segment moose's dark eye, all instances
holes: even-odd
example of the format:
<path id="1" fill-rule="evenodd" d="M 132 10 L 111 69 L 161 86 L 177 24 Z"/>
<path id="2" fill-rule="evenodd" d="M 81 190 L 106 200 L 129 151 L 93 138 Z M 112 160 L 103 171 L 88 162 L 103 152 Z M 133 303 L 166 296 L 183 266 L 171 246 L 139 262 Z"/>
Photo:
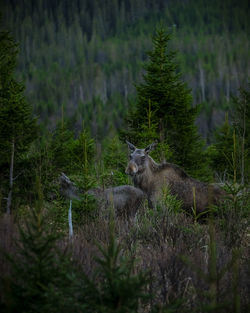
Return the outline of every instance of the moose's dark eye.
<path id="1" fill-rule="evenodd" d="M 132 160 L 132 155 L 129 155 L 129 159 Z"/>
<path id="2" fill-rule="evenodd" d="M 145 161 L 145 158 L 147 157 L 143 156 L 141 158 L 142 161 Z"/>

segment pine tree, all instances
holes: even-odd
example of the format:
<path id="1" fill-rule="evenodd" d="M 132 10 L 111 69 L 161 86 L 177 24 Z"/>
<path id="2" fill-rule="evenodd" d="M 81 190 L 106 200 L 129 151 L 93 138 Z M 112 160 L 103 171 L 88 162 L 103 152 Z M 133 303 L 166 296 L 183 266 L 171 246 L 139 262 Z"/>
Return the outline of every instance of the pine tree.
<path id="1" fill-rule="evenodd" d="M 138 98 L 134 111 L 130 113 L 127 119 L 128 125 L 128 131 L 122 132 L 122 137 L 126 137 L 135 144 L 140 144 L 140 134 L 145 131 L 145 126 L 148 122 L 148 108 L 150 103 L 153 114 L 151 124 L 156 127 L 156 138 L 165 144 L 169 145 L 172 153 L 169 160 L 181 166 L 189 173 L 195 176 L 199 176 L 205 173 L 206 167 L 205 156 L 203 150 L 203 144 L 198 134 L 197 129 L 194 123 L 198 112 L 197 107 L 192 107 L 192 98 L 190 92 L 185 83 L 181 82 L 180 75 L 177 71 L 177 65 L 175 61 L 176 52 L 172 51 L 168 52 L 168 48 L 170 37 L 162 28 L 158 28 L 153 39 L 153 50 L 148 53 L 149 61 L 144 64 L 145 73 L 143 77 L 145 81 L 136 86 Z"/>
<path id="2" fill-rule="evenodd" d="M 32 110 L 30 105 L 26 101 L 24 94 L 24 88 L 23 84 L 16 81 L 14 77 L 14 71 L 16 63 L 17 47 L 10 35 L 6 32 L 1 32 L 0 35 L 0 167 L 5 173 L 8 166 L 9 170 L 9 191 L 7 199 L 7 213 L 10 213 L 14 179 L 14 163 L 20 158 L 23 153 L 27 151 L 31 143 L 36 137 L 37 130 L 36 121 L 32 116 Z M 17 176 L 19 173 L 15 173 Z"/>

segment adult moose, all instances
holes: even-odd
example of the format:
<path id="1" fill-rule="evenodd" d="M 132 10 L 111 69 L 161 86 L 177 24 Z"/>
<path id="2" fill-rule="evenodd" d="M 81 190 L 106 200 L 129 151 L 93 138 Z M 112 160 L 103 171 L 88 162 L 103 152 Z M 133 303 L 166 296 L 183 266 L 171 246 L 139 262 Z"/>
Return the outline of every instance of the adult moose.
<path id="1" fill-rule="evenodd" d="M 214 204 L 218 204 L 220 199 L 225 196 L 225 192 L 217 186 L 201 182 L 189 176 L 179 167 L 177 165 L 165 162 L 160 164 L 156 163 L 149 155 L 150 151 L 154 150 L 157 143 L 153 143 L 144 149 L 139 149 L 129 142 L 126 141 L 131 152 L 129 161 L 125 172 L 132 177 L 135 187 L 140 188 L 147 196 L 150 207 L 154 207 L 157 202 L 162 196 L 163 190 L 167 188 L 172 195 L 176 195 L 177 199 L 181 200 L 183 209 L 190 210 L 195 204 L 197 213 L 204 211 Z"/>

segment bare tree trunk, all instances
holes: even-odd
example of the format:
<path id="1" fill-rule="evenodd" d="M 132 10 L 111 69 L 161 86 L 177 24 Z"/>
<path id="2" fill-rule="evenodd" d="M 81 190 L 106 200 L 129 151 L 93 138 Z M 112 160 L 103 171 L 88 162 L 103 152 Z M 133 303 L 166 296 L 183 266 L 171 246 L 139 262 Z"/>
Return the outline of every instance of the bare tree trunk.
<path id="1" fill-rule="evenodd" d="M 73 238 L 73 231 L 72 216 L 72 201 L 70 198 L 70 204 L 68 213 L 69 229 L 69 239 L 72 240 Z"/>
<path id="2" fill-rule="evenodd" d="M 15 143 L 14 138 L 12 139 L 11 150 L 11 156 L 10 169 L 9 186 L 9 191 L 7 201 L 7 214 L 10 214 L 11 212 L 12 195 L 13 185 L 13 177 L 14 161 Z"/>

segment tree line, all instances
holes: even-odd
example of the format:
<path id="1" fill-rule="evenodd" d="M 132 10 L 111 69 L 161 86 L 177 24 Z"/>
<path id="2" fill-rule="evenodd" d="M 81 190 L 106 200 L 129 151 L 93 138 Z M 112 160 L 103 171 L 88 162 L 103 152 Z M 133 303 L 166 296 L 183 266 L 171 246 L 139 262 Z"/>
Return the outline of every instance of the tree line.
<path id="1" fill-rule="evenodd" d="M 234 178 L 239 179 L 243 184 L 249 182 L 249 89 L 240 88 L 240 96 L 234 99 L 234 121 L 230 124 L 227 116 L 224 124 L 216 130 L 214 137 L 214 144 L 207 147 L 198 132 L 195 122 L 198 112 L 198 108 L 192 106 L 192 100 L 191 91 L 181 79 L 174 56 L 175 52 L 169 50 L 170 37 L 163 28 L 158 28 L 153 39 L 153 48 L 148 54 L 150 59 L 144 63 L 144 71 L 143 82 L 136 85 L 137 101 L 128 113 L 124 121 L 126 127 L 120 128 L 119 134 L 110 139 L 108 138 L 101 144 L 93 138 L 83 123 L 80 133 L 76 135 L 71 129 L 66 112 L 62 112 L 61 118 L 54 131 L 47 130 L 45 135 L 32 114 L 32 108 L 24 96 L 24 85 L 15 79 L 14 70 L 16 65 L 17 47 L 12 37 L 6 32 L 1 32 L 1 104 L 0 108 L 1 160 L 1 201 L 2 205 L 7 202 L 7 212 L 10 213 L 13 191 L 15 195 L 16 206 L 28 199 L 32 202 L 33 192 L 30 188 L 34 182 L 35 176 L 39 176 L 49 197 L 49 191 L 55 183 L 56 177 L 62 172 L 78 176 L 85 190 L 94 184 L 109 185 L 117 185 L 129 182 L 124 172 L 127 158 L 125 143 L 126 138 L 140 146 L 147 145 L 154 141 L 160 142 L 154 156 L 159 160 L 167 160 L 180 166 L 192 176 L 207 181 L 213 180 L 214 174 L 222 181 Z"/>
<path id="2" fill-rule="evenodd" d="M 83 121 L 94 136 L 101 140 L 108 134 L 112 134 L 123 125 L 123 119 L 137 94 L 133 84 L 142 82 L 141 62 L 147 58 L 146 51 L 153 47 L 150 38 L 159 20 L 172 34 L 172 39 L 169 44 L 172 49 L 178 51 L 177 57 L 179 69 L 192 92 L 194 106 L 201 103 L 202 113 L 198 121 L 204 137 L 223 119 L 221 110 L 227 110 L 231 105 L 231 95 L 236 95 L 240 86 L 244 84 L 249 66 L 248 50 L 249 34 L 249 8 L 246 1 L 211 1 L 207 4 L 203 1 L 146 1 L 110 1 L 57 1 L 52 4 L 48 1 L 2 1 L 3 23 L 12 31 L 15 38 L 20 44 L 20 56 L 18 60 L 17 76 L 25 81 L 27 98 L 33 105 L 34 112 L 38 115 L 45 125 L 55 125 L 60 118 L 63 109 L 79 132 Z M 104 117 L 98 120 L 100 114 Z"/>

